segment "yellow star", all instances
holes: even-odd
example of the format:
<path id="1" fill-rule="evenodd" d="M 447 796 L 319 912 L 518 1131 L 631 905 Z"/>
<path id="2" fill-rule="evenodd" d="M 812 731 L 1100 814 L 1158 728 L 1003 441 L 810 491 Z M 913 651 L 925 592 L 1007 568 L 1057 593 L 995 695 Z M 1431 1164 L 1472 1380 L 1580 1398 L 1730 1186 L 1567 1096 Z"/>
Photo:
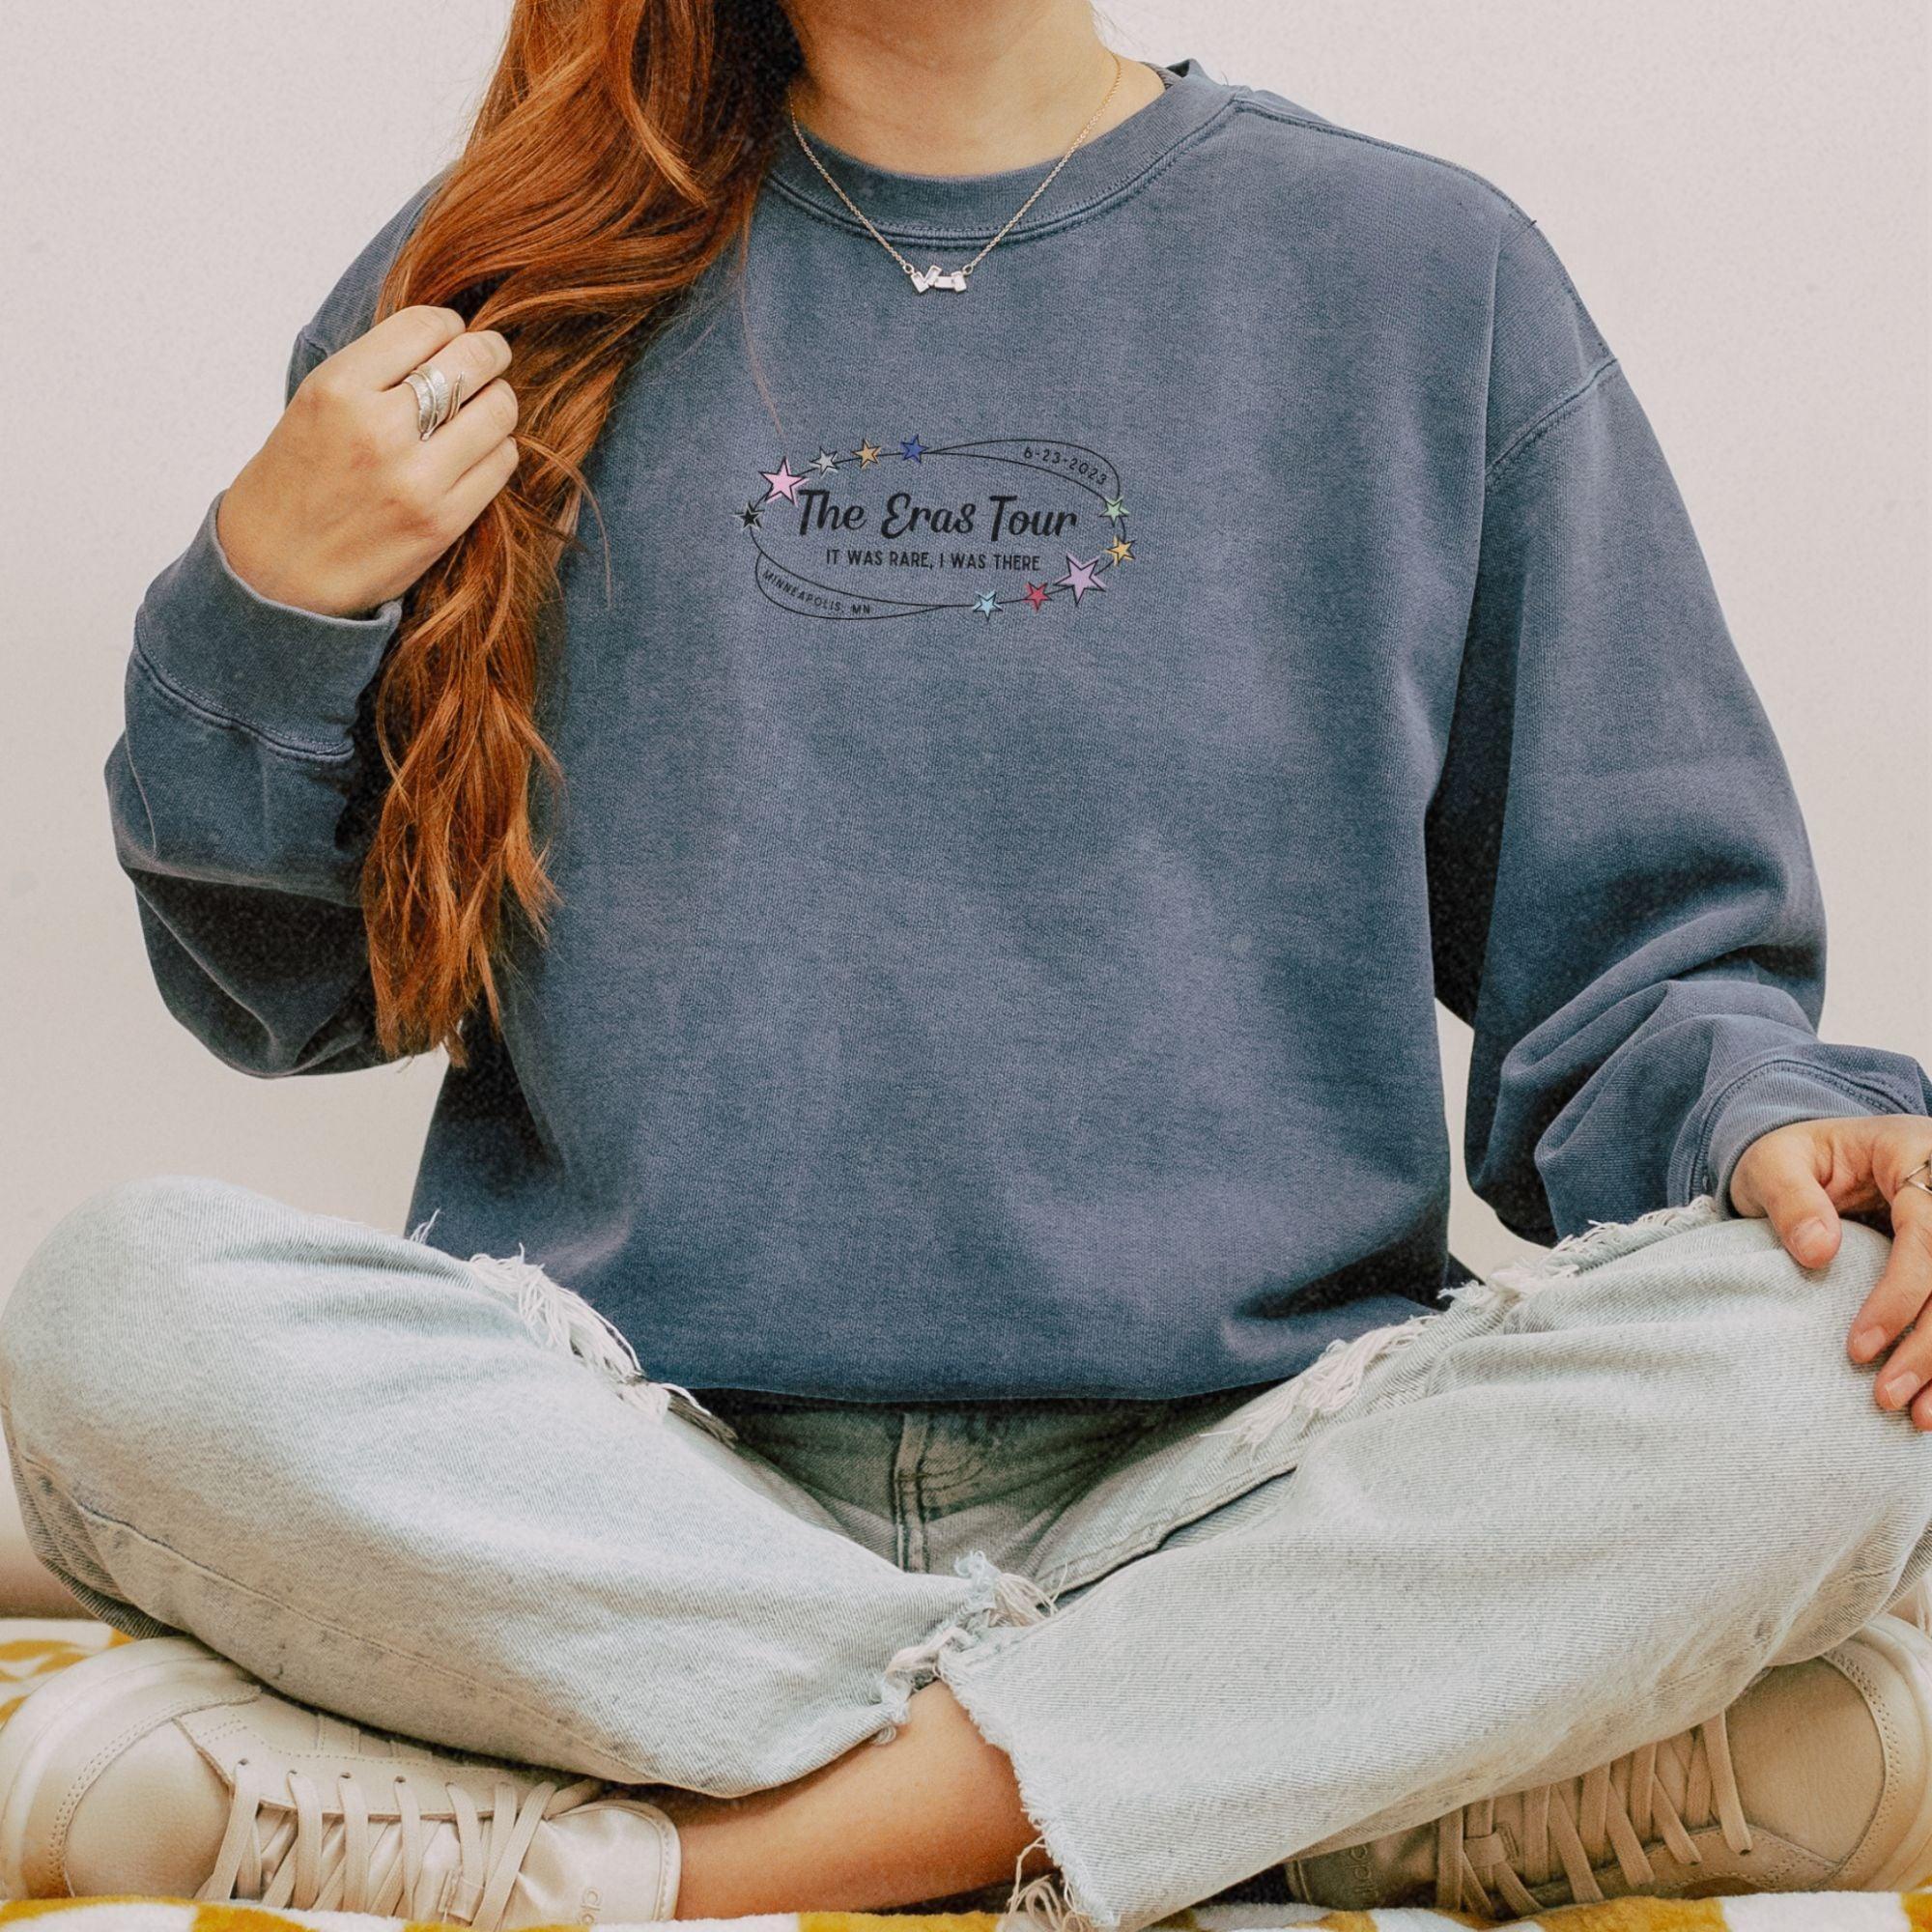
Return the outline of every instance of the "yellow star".
<path id="1" fill-rule="evenodd" d="M 1133 558 L 1131 543 L 1127 540 L 1117 535 L 1113 543 L 1106 548 L 1106 553 L 1114 557 L 1117 564 Z"/>
<path id="2" fill-rule="evenodd" d="M 862 467 L 870 467 L 876 462 L 882 452 L 881 448 L 865 441 L 855 452 L 861 462 Z"/>

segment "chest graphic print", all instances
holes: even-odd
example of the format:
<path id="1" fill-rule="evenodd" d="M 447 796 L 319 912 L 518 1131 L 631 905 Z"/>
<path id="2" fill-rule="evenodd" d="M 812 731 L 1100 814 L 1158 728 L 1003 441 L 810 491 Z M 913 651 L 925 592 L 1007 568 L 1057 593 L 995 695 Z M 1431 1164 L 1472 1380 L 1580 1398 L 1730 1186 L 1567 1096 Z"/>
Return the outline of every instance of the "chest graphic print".
<path id="1" fill-rule="evenodd" d="M 1114 464 L 1095 450 L 1071 441 L 1023 437 L 930 445 L 916 432 L 896 440 L 862 436 L 852 446 L 826 448 L 795 469 L 788 455 L 758 474 L 758 486 L 734 517 L 747 541 L 753 582 L 766 600 L 798 615 L 836 620 L 872 620 L 944 612 L 976 617 L 1071 621 L 1119 587 L 1121 567 L 1137 559 L 1122 480 Z"/>

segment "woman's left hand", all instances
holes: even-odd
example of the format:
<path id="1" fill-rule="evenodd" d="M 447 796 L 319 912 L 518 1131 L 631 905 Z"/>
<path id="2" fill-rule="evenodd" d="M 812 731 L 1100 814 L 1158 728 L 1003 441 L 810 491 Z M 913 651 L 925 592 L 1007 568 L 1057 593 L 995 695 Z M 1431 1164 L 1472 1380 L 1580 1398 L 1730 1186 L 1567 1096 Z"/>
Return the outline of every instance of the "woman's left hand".
<path id="1" fill-rule="evenodd" d="M 1847 1350 L 1855 1363 L 1871 1362 L 1916 1321 L 1920 1323 L 1888 1359 L 1875 1383 L 1876 1399 L 1888 1410 L 1910 1406 L 1916 1426 L 1932 1430 L 1932 1319 L 1919 1321 L 1932 1299 L 1932 1194 L 1921 1185 L 1932 1174 L 1925 1170 L 1909 1185 L 1904 1179 L 1932 1155 L 1932 1119 L 1913 1114 L 1806 1120 L 1774 1129 L 1751 1142 L 1733 1169 L 1729 1189 L 1732 1206 L 1740 1215 L 1768 1217 L 1790 1254 L 1804 1267 L 1822 1267 L 1837 1253 L 1841 1212 L 1889 1211 L 1893 1244 L 1886 1269 L 1850 1325 Z"/>

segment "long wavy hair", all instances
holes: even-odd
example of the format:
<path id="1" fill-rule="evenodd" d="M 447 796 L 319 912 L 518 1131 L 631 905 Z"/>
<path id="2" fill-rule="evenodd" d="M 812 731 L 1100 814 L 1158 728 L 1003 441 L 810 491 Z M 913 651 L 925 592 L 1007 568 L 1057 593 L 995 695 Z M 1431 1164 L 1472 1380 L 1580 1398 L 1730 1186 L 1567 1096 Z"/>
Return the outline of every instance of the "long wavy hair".
<path id="1" fill-rule="evenodd" d="M 469 1064 L 461 1030 L 480 1009 L 500 1026 L 499 946 L 518 916 L 541 941 L 557 895 L 533 832 L 532 784 L 562 775 L 536 724 L 541 629 L 585 497 L 596 507 L 582 470 L 631 359 L 687 289 L 736 239 L 743 240 L 801 50 L 777 0 L 516 0 L 501 56 L 462 152 L 428 203 L 382 284 L 376 319 L 414 302 L 448 306 L 511 342 L 521 460 L 514 477 L 462 539 L 413 585 L 373 696 L 373 724 L 387 780 L 360 879 L 379 1040 L 395 1057 L 443 1046 L 456 1066 Z"/>

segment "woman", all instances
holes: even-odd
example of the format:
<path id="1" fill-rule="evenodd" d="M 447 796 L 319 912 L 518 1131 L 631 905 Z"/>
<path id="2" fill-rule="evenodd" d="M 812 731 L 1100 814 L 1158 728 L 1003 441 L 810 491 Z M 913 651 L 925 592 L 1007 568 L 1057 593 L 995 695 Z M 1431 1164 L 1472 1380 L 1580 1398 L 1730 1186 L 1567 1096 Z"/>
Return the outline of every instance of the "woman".
<path id="1" fill-rule="evenodd" d="M 10 1442 L 36 1548 L 130 1643 L 64 1675 L 0 1735 L 0 1865 L 15 1890 L 195 1892 L 506 1925 L 925 1902 L 1019 1880 L 1025 1907 L 1129 1929 L 1271 1869 L 1300 1897 L 1359 1906 L 1420 1895 L 1501 1910 L 1618 1891 L 1903 1884 L 1932 1865 L 1932 1644 L 1885 1609 L 1932 1561 L 1932 1323 L 1931 1086 L 1905 1055 L 1820 1041 L 1821 904 L 1790 783 L 1638 404 L 1535 223 L 1487 184 L 1201 70 L 1119 60 L 1077 0 L 996 0 L 909 17 L 868 0 L 524 0 L 468 148 L 370 242 L 296 341 L 286 414 L 142 604 L 108 787 L 151 956 L 171 1009 L 231 1065 L 263 1076 L 353 1069 L 441 1045 L 451 1056 L 406 1237 L 185 1176 L 110 1188 L 72 1211 L 33 1257 L 0 1337 Z M 1444 1290 L 1446 1173 L 1435 1001 L 1476 1030 L 1465 1155 L 1477 1190 L 1551 1258 Z"/>

